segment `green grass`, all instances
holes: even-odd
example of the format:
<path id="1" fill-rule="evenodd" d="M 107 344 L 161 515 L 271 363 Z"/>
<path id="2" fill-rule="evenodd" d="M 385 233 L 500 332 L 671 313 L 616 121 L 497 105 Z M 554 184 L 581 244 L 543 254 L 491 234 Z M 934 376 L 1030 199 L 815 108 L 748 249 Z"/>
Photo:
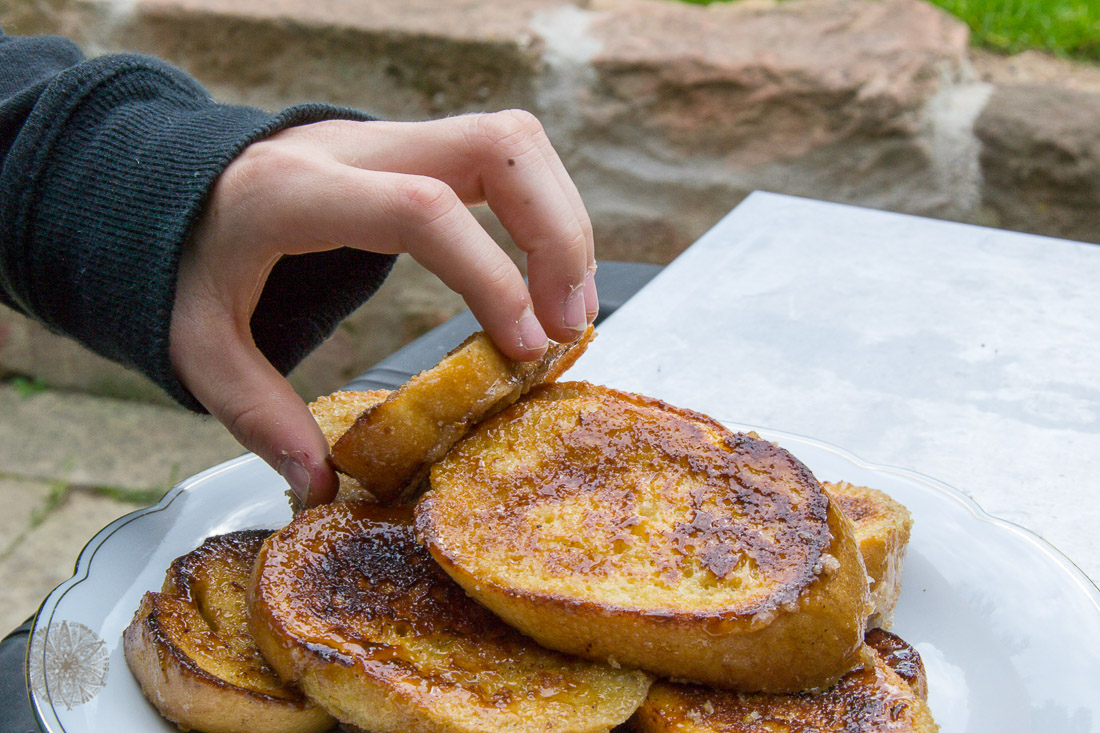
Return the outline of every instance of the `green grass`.
<path id="1" fill-rule="evenodd" d="M 35 528 L 42 524 L 48 516 L 62 505 L 68 495 L 70 487 L 68 483 L 63 481 L 53 481 L 50 485 L 47 495 L 42 505 L 32 510 L 30 520 L 30 527 Z"/>
<path id="2" fill-rule="evenodd" d="M 26 399 L 49 389 L 48 385 L 42 378 L 38 377 L 31 378 L 18 376 L 10 380 L 10 384 L 16 392 L 21 398 Z"/>
<path id="3" fill-rule="evenodd" d="M 970 26 L 976 44 L 1004 52 L 1014 53 L 1028 49 L 1044 50 L 1064 57 L 1100 61 L 1100 0 L 931 0 L 937 5 L 960 18 Z"/>
<path id="4" fill-rule="evenodd" d="M 1005 53 L 1015 53 L 1030 49 L 1042 50 L 1067 58 L 1100 62 L 1100 0 L 929 0 L 934 4 L 955 15 L 970 26 L 974 44 Z M 690 3 L 703 5 L 731 0 L 681 0 Z"/>
<path id="5" fill-rule="evenodd" d="M 119 502 L 144 506 L 152 505 L 161 499 L 168 489 L 160 488 L 136 489 L 108 486 L 94 486 L 88 488 L 91 494 L 111 499 Z"/>

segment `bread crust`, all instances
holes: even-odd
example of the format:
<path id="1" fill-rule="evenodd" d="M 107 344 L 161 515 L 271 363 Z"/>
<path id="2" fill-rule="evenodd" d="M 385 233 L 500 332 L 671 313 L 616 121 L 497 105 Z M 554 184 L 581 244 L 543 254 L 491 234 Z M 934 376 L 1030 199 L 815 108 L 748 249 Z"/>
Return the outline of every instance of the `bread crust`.
<path id="1" fill-rule="evenodd" d="M 865 642 L 881 657 L 884 662 L 902 678 L 919 698 L 926 701 L 928 693 L 926 672 L 921 657 L 914 647 L 897 635 L 882 628 L 871 628 L 865 636 Z"/>
<path id="2" fill-rule="evenodd" d="M 882 636 L 868 639 L 869 657 L 865 665 L 850 672 L 829 689 L 814 694 L 800 693 L 777 695 L 726 692 L 692 685 L 658 681 L 631 722 L 632 729 L 641 733 L 774 733 L 780 731 L 811 731 L 818 733 L 934 733 L 938 730 L 922 694 L 892 664 L 899 659 L 879 650 L 907 648 L 919 665 L 919 655 L 900 638 L 876 629 Z M 923 684 L 923 677 L 911 682 Z M 912 663 L 904 663 L 907 669 L 912 669 Z"/>
<path id="3" fill-rule="evenodd" d="M 782 448 L 750 435 L 734 434 L 709 417 L 647 398 L 585 383 L 559 383 L 534 389 L 524 400 L 479 425 L 431 471 L 432 488 L 417 506 L 417 530 L 435 559 L 469 593 L 514 626 L 548 647 L 673 677 L 739 690 L 792 691 L 831 685 L 858 661 L 867 604 L 865 572 L 847 520 L 804 466 Z"/>
<path id="4" fill-rule="evenodd" d="M 615 669 L 540 648 L 472 600 L 440 570 L 414 538 L 411 508 L 355 502 L 308 509 L 266 543 L 255 565 L 250 599 L 253 637 L 282 678 L 297 681 L 306 694 L 344 723 L 374 733 L 419 731 L 492 733 L 498 731 L 606 731 L 629 718 L 644 697 L 652 678 L 641 672 Z"/>
<path id="5" fill-rule="evenodd" d="M 869 577 L 871 599 L 873 610 L 867 621 L 869 628 L 879 627 L 889 628 L 901 589 L 902 572 L 912 524 L 908 510 L 888 495 L 875 489 L 846 482 L 822 482 L 823 488 L 837 503 L 853 524 L 855 537 Z"/>
<path id="6" fill-rule="evenodd" d="M 579 358 L 595 334 L 590 326 L 577 342 L 552 344 L 541 359 L 530 362 L 518 362 L 505 356 L 484 332 L 475 333 L 433 367 L 414 376 L 380 403 L 365 410 L 332 446 L 333 463 L 339 471 L 357 480 L 368 493 L 382 503 L 390 504 L 412 499 L 422 488 L 428 468 L 451 448 L 474 423 L 513 403 L 535 385 L 555 380 Z"/>
<path id="7" fill-rule="evenodd" d="M 245 588 L 254 558 L 268 532 L 251 530 L 209 538 L 196 550 L 175 560 L 169 569 L 161 592 L 146 592 L 123 638 L 125 659 L 145 695 L 163 716 L 185 730 L 192 729 L 210 733 L 249 733 L 260 730 L 275 733 L 318 733 L 331 729 L 336 721 L 309 701 L 296 687 L 282 683 L 251 641 L 244 612 Z"/>
<path id="8" fill-rule="evenodd" d="M 383 401 L 392 393 L 388 390 L 369 390 L 367 391 L 341 391 L 319 397 L 309 404 L 309 408 L 322 431 L 331 450 L 336 443 L 351 427 L 363 413 Z M 358 481 L 345 474 L 338 474 L 339 484 L 336 500 L 340 502 L 364 500 L 375 500 L 374 496 Z M 295 514 L 305 508 L 299 504 L 291 504 Z"/>

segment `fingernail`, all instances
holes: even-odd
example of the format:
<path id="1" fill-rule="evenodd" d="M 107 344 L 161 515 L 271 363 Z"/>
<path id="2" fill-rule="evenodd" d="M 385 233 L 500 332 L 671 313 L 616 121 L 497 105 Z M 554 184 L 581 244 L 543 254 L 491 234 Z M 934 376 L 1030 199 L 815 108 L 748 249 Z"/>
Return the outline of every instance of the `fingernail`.
<path id="1" fill-rule="evenodd" d="M 279 473 L 289 485 L 292 492 L 304 506 L 308 506 L 309 493 L 311 481 L 311 477 L 303 462 L 298 457 L 288 454 L 282 461 L 278 469 Z"/>
<path id="2" fill-rule="evenodd" d="M 528 306 L 521 315 L 518 325 L 520 344 L 522 348 L 529 352 L 540 351 L 548 345 L 548 339 L 546 334 L 530 306 Z"/>
<path id="3" fill-rule="evenodd" d="M 593 266 L 586 275 L 584 285 L 584 301 L 587 319 L 587 323 L 593 323 L 599 311 L 599 301 L 594 278 L 595 266 Z"/>
<path id="4" fill-rule="evenodd" d="M 585 330 L 588 324 L 585 294 L 586 286 L 582 284 L 571 291 L 565 302 L 563 318 L 563 325 L 566 329 L 577 332 L 581 332 Z"/>

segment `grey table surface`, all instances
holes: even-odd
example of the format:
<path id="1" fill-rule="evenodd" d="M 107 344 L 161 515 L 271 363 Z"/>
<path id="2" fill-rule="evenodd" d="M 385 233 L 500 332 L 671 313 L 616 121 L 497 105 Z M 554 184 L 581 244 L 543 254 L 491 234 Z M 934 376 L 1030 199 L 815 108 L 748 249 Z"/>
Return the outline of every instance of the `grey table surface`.
<path id="1" fill-rule="evenodd" d="M 871 463 L 907 469 L 932 477 L 965 493 L 989 513 L 1032 530 L 1055 546 L 1095 582 L 1100 575 L 1100 396 L 1100 246 L 1084 244 L 758 192 L 749 197 L 602 325 L 597 340 L 567 375 L 659 398 L 725 420 L 798 434 L 836 445 Z"/>

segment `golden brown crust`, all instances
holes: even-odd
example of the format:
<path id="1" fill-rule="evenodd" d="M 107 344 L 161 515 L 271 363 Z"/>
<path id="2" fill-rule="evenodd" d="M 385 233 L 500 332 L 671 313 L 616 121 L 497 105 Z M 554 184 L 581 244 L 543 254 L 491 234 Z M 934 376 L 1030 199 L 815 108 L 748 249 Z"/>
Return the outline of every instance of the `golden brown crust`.
<path id="1" fill-rule="evenodd" d="M 368 391 L 343 391 L 319 397 L 309 404 L 309 408 L 322 431 L 331 450 L 337 441 L 355 422 L 357 418 L 367 410 L 385 400 L 390 394 L 390 390 L 372 390 Z M 374 500 L 374 498 L 358 481 L 346 475 L 338 474 L 339 484 L 336 501 Z M 304 507 L 294 505 L 295 514 Z"/>
<path id="2" fill-rule="evenodd" d="M 582 338 L 572 343 L 552 344 L 541 359 L 531 362 L 517 362 L 504 356 L 484 332 L 478 332 L 442 359 L 438 365 L 416 375 L 381 402 L 361 414 L 332 448 L 334 464 L 338 470 L 358 480 L 366 491 L 383 503 L 393 503 L 412 498 L 420 489 L 428 467 L 446 453 L 474 423 L 513 403 L 535 385 L 554 380 L 579 358 L 595 334 L 590 326 Z"/>
<path id="3" fill-rule="evenodd" d="M 734 434 L 708 417 L 654 400 L 584 383 L 558 383 L 533 390 L 527 398 L 479 425 L 431 471 L 432 490 L 417 505 L 418 531 L 442 567 L 481 602 L 544 645 L 595 659 L 610 659 L 658 673 L 732 688 L 782 691 L 829 685 L 855 664 L 861 644 L 866 600 L 865 574 L 847 520 L 828 499 L 806 467 L 781 448 L 751 435 Z"/>
<path id="4" fill-rule="evenodd" d="M 845 482 L 823 482 L 822 486 L 836 501 L 842 510 L 853 522 L 856 540 L 870 579 L 871 599 L 874 609 L 868 619 L 868 627 L 889 627 L 900 592 L 903 566 L 912 523 L 908 509 L 884 493 L 874 489 Z"/>
<path id="5" fill-rule="evenodd" d="M 927 700 L 927 678 L 922 659 L 916 649 L 898 636 L 881 628 L 871 628 L 866 634 L 865 641 L 910 687 L 920 699 Z"/>
<path id="6" fill-rule="evenodd" d="M 359 502 L 329 505 L 305 511 L 266 544 L 255 567 L 251 601 L 254 638 L 281 676 L 298 681 L 307 694 L 345 723 L 376 733 L 391 731 L 605 731 L 628 718 L 644 696 L 651 679 L 643 673 L 616 669 L 541 649 L 472 600 L 440 570 L 413 535 L 411 509 Z"/>
<path id="7" fill-rule="evenodd" d="M 922 696 L 913 689 L 868 637 L 868 644 L 875 650 L 868 664 L 845 675 L 837 684 L 822 692 L 775 695 L 721 691 L 698 686 L 661 681 L 654 684 L 645 702 L 632 721 L 632 727 L 641 733 L 846 733 L 933 733 L 938 729 Z M 908 645 L 894 637 L 891 646 Z"/>
<path id="8" fill-rule="evenodd" d="M 173 561 L 161 592 L 147 592 L 123 638 L 125 657 L 145 695 L 164 716 L 182 728 L 214 733 L 262 730 L 277 733 L 309 733 L 330 730 L 336 721 L 307 700 L 297 688 L 282 683 L 251 641 L 245 607 L 245 589 L 253 561 L 268 532 L 251 530 L 209 538 L 198 549 Z"/>

